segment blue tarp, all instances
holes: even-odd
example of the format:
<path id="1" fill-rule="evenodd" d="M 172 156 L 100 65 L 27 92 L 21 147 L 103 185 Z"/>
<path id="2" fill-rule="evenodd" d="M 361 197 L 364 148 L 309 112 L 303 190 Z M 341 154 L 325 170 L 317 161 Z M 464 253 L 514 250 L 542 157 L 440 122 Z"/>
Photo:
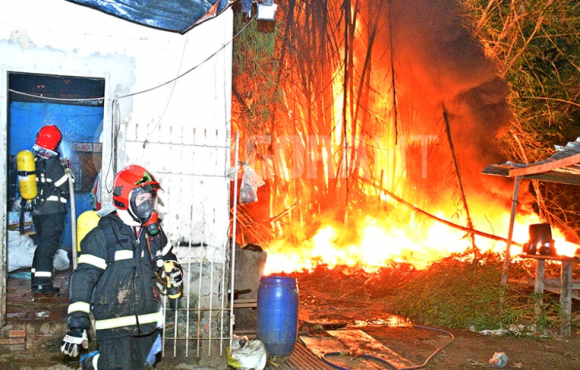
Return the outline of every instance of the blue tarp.
<path id="1" fill-rule="evenodd" d="M 185 33 L 196 25 L 207 19 L 215 17 L 225 10 L 232 0 L 66 0 L 71 2 L 93 8 L 135 23 L 155 28 L 174 32 Z"/>

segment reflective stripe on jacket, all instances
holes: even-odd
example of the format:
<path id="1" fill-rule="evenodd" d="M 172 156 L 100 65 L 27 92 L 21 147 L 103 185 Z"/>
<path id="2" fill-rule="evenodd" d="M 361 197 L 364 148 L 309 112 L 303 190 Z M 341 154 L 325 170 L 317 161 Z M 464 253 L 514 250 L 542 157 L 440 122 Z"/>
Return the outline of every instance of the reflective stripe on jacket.
<path id="1" fill-rule="evenodd" d="M 78 258 L 77 268 L 72 274 L 70 288 L 70 299 L 68 323 L 70 328 L 90 328 L 89 311 L 94 314 L 96 335 L 98 340 L 120 337 L 128 335 L 146 335 L 163 325 L 163 317 L 161 313 L 162 297 L 156 283 L 154 265 L 149 252 L 154 256 L 168 243 L 163 230 L 154 237 L 148 236 L 143 228 L 137 237 L 134 231 L 114 213 L 102 217 L 97 227 L 89 232 L 81 242 L 81 252 Z M 148 247 L 146 238 L 151 238 Z"/>
<path id="2" fill-rule="evenodd" d="M 47 158 L 35 156 L 38 193 L 35 203 L 33 214 L 38 215 L 61 213 L 67 213 L 67 201 L 69 197 L 69 181 L 64 169 L 60 161 L 59 155 Z"/>

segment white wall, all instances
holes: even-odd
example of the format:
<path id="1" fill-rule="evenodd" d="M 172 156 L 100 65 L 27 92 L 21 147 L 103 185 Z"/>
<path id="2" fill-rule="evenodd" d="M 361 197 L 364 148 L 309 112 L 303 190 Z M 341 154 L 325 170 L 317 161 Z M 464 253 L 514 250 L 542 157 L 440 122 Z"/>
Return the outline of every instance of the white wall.
<path id="1" fill-rule="evenodd" d="M 138 25 L 92 9 L 61 0 L 19 0 L 3 2 L 0 14 L 0 163 L 6 163 L 7 91 L 7 73 L 17 72 L 105 78 L 106 84 L 103 135 L 103 186 L 104 202 L 109 201 L 114 175 L 111 170 L 113 128 L 118 128 L 118 170 L 129 164 L 141 164 L 160 180 L 165 191 L 160 196 L 164 228 L 173 242 L 178 239 L 215 246 L 211 258 L 223 259 L 228 235 L 229 213 L 229 190 L 225 172 L 230 160 L 230 118 L 233 15 L 231 8 L 220 15 L 197 26 L 184 35 Z M 0 168 L 0 186 L 6 190 L 6 168 Z M 6 198 L 0 199 L 0 215 L 6 216 Z M 0 225 L 1 237 L 5 235 L 3 219 Z M 186 75 L 174 82 L 166 83 L 189 71 Z M 113 104 L 114 97 L 119 97 L 117 105 Z"/>

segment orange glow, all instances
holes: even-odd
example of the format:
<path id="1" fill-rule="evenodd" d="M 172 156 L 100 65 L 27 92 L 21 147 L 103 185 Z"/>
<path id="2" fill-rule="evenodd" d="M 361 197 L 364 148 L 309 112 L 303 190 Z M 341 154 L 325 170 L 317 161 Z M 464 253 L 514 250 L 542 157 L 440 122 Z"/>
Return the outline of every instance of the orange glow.
<path id="1" fill-rule="evenodd" d="M 347 231 L 344 226 L 327 224 L 319 228 L 314 236 L 297 244 L 284 240 L 278 240 L 271 243 L 266 250 L 268 253 L 265 274 L 311 271 L 318 265 L 325 265 L 332 269 L 339 265 L 360 267 L 371 273 L 382 267 L 387 267 L 392 262 L 403 262 L 408 263 L 418 269 L 424 269 L 433 263 L 454 253 L 460 253 L 471 248 L 471 241 L 466 232 L 437 222 L 420 222 L 417 217 L 409 213 L 401 218 L 402 209 L 397 209 L 397 219 L 379 219 L 375 217 L 367 216 L 355 227 L 349 227 Z M 542 222 L 535 215 L 519 216 L 514 227 L 513 242 L 523 244 L 529 240 L 528 231 L 529 225 Z M 475 240 L 476 245 L 481 252 L 492 251 L 504 255 L 507 243 L 476 235 Z M 559 230 L 553 229 L 553 237 L 559 255 L 573 256 L 579 246 L 566 241 Z M 505 213 L 496 220 L 496 225 L 505 225 L 504 230 L 498 230 L 497 236 L 507 235 L 510 213 Z M 512 244 L 511 257 L 521 254 L 521 246 Z M 404 223 L 403 218 L 407 219 L 410 223 Z M 437 216 L 444 218 L 441 213 Z"/>
<path id="2" fill-rule="evenodd" d="M 422 44 L 398 45 L 396 37 L 373 37 L 373 43 L 368 42 L 367 19 L 361 11 L 349 50 L 336 53 L 336 63 L 325 64 L 323 76 L 332 76 L 320 91 L 310 91 L 303 97 L 294 93 L 294 85 L 284 89 L 290 101 L 295 100 L 289 122 L 276 122 L 277 133 L 268 152 L 273 158 L 276 176 L 271 176 L 270 218 L 290 208 L 283 219 L 271 224 L 276 237 L 263 246 L 268 254 L 265 274 L 313 271 L 318 265 L 360 267 L 369 272 L 398 263 L 406 263 L 421 270 L 444 258 L 472 250 L 474 245 L 482 253 L 490 251 L 504 256 L 510 223 L 511 187 L 498 186 L 480 172 L 495 148 L 484 146 L 492 140 L 480 140 L 482 134 L 493 138 L 496 132 L 488 131 L 477 111 L 459 96 L 487 81 L 454 72 L 424 59 Z M 515 222 L 510 255 L 517 256 L 529 238 L 529 225 L 542 222 L 537 215 L 520 212 Z M 565 241 L 562 231 L 551 228 L 559 255 L 573 256 L 578 246 Z M 405 206 L 405 202 L 460 227 L 455 227 L 442 223 Z M 499 240 L 476 234 L 472 236 L 464 229 L 472 223 L 475 231 L 503 239 Z M 345 53 L 352 53 L 352 62 L 346 62 Z M 338 11 L 334 16 L 339 20 L 344 14 Z"/>

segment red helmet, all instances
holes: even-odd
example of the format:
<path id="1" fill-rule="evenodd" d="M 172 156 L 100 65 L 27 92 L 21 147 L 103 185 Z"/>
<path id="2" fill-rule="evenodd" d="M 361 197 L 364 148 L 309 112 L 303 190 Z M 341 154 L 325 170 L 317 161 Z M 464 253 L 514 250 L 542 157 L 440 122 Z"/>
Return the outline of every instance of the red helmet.
<path id="1" fill-rule="evenodd" d="M 131 202 L 136 194 L 146 192 L 151 192 L 156 196 L 157 192 L 160 188 L 160 184 L 156 180 L 145 168 L 137 165 L 131 165 L 126 167 L 117 174 L 114 181 L 113 202 L 116 207 L 122 210 L 128 210 Z M 135 193 L 134 189 L 139 189 L 139 191 Z"/>
<path id="2" fill-rule="evenodd" d="M 39 131 L 37 135 L 36 141 L 36 145 L 46 149 L 54 151 L 58 146 L 62 138 L 60 130 L 54 125 L 49 125 L 42 127 Z"/>

